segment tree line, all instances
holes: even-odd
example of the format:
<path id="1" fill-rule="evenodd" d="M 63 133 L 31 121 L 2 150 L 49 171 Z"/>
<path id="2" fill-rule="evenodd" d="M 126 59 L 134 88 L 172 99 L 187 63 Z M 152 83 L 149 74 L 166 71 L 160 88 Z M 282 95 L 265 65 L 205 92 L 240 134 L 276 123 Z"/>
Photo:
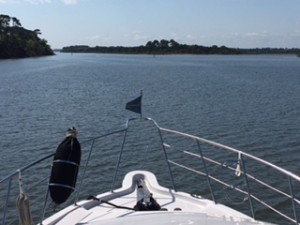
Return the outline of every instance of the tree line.
<path id="1" fill-rule="evenodd" d="M 209 47 L 206 46 L 181 44 L 172 39 L 170 40 L 165 40 L 163 39 L 159 41 L 157 40 L 152 41 L 148 41 L 145 45 L 133 47 L 113 46 L 109 47 L 99 46 L 94 47 L 90 47 L 86 45 L 82 45 L 70 46 L 62 48 L 61 52 L 84 53 L 107 53 L 130 54 L 187 54 L 220 54 L 227 55 L 250 54 L 300 54 L 300 49 L 296 48 L 289 49 L 285 48 L 261 48 L 247 49 L 233 48 L 229 48 L 225 46 L 218 46 L 214 45 Z"/>
<path id="2" fill-rule="evenodd" d="M 41 39 L 37 36 L 41 34 L 40 29 L 30 30 L 23 28 L 19 20 L 15 17 L 11 17 L 7 15 L 0 15 L 0 59 L 11 58 L 18 58 L 38 56 L 48 55 L 52 55 L 54 54 L 52 50 L 45 39 Z"/>

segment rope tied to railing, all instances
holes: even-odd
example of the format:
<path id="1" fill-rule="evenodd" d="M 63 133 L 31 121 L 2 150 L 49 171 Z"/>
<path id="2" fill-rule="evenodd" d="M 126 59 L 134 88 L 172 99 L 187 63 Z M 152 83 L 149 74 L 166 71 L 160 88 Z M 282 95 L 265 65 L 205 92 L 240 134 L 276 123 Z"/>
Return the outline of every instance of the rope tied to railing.
<path id="1" fill-rule="evenodd" d="M 30 209 L 29 199 L 25 194 L 23 187 L 22 179 L 21 170 L 17 170 L 18 174 L 19 190 L 20 192 L 18 198 L 17 196 L 16 205 L 17 210 L 18 208 L 19 214 L 19 225 L 32 225 L 33 223 L 31 214 Z"/>
<path id="2" fill-rule="evenodd" d="M 239 177 L 241 174 L 242 173 L 241 168 L 241 152 L 238 152 L 238 156 L 237 165 L 235 173 L 235 175 Z"/>

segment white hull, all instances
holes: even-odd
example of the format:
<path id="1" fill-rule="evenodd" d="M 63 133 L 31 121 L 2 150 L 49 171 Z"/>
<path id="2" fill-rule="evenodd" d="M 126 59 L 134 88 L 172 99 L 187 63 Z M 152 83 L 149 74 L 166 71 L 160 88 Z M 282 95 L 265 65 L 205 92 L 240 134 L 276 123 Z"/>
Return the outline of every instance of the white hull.
<path id="1" fill-rule="evenodd" d="M 125 209 L 120 209 L 110 205 L 94 200 L 87 200 L 81 201 L 74 205 L 70 206 L 49 218 L 43 221 L 43 225 L 72 225 L 78 224 L 95 225 L 107 225 L 128 224 L 132 225 L 149 224 L 163 225 L 168 224 L 176 225 L 191 224 L 205 224 L 209 225 L 220 224 L 236 225 L 269 224 L 255 221 L 246 215 L 221 204 L 216 204 L 210 200 L 193 197 L 186 193 L 174 191 L 163 187 L 159 185 L 154 174 L 146 171 L 132 171 L 125 176 L 122 184 L 122 188 L 96 196 L 96 198 L 124 207 L 129 207 L 133 208 L 137 201 L 137 181 L 142 178 L 155 199 L 161 206 L 163 210 L 153 211 L 136 211 Z"/>

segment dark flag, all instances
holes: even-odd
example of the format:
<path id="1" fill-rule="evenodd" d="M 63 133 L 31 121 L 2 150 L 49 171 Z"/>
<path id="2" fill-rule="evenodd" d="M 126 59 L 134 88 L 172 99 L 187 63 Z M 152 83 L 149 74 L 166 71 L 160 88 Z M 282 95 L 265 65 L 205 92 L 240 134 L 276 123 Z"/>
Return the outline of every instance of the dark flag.
<path id="1" fill-rule="evenodd" d="M 125 108 L 128 110 L 132 111 L 133 112 L 141 114 L 142 113 L 141 109 L 142 97 L 142 92 L 141 95 L 137 98 L 127 103 Z"/>

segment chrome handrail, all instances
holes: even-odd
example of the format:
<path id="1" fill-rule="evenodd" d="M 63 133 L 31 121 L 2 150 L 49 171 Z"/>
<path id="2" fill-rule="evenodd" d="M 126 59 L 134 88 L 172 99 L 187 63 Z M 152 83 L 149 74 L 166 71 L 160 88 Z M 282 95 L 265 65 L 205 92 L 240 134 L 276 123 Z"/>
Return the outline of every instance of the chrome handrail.
<path id="1" fill-rule="evenodd" d="M 255 213 L 253 208 L 252 199 L 253 199 L 274 212 L 293 223 L 300 224 L 298 217 L 299 213 L 297 210 L 300 206 L 300 199 L 297 199 L 293 188 L 292 179 L 300 185 L 300 177 L 288 171 L 269 162 L 257 157 L 239 150 L 219 143 L 192 135 L 180 132 L 173 130 L 160 127 L 155 121 L 150 118 L 147 120 L 152 120 L 158 129 L 167 133 L 171 133 L 180 136 L 215 147 L 219 149 L 226 150 L 237 154 L 241 156 L 242 158 L 245 157 L 260 163 L 273 169 L 279 172 L 288 178 L 288 185 L 290 190 L 290 194 L 284 192 L 276 188 L 271 186 L 252 175 L 246 172 L 246 164 L 242 162 L 243 168 L 244 166 L 242 173 L 244 176 L 248 187 L 248 178 L 259 183 L 265 187 L 270 189 L 290 199 L 291 200 L 294 218 L 287 215 L 276 209 L 250 192 L 249 187 L 246 192 L 236 187 L 235 190 L 248 195 L 249 202 L 252 216 L 255 220 Z M 202 172 L 175 162 L 170 160 L 169 162 L 184 169 L 192 171 L 202 176 L 207 176 L 207 172 Z M 200 154 L 189 153 L 186 151 L 182 151 L 188 154 L 195 156 L 199 158 L 203 158 L 205 161 L 209 161 L 218 165 L 222 165 L 222 164 L 211 159 L 206 157 L 204 157 Z M 211 179 L 225 186 L 230 187 L 231 185 L 216 178 L 208 174 L 209 179 Z M 211 197 L 215 202 L 215 195 Z M 207 168 L 204 163 L 205 171 Z M 235 168 L 229 168 L 233 170 Z"/>
<path id="2" fill-rule="evenodd" d="M 120 166 L 122 156 L 124 149 L 124 145 L 127 139 L 127 132 L 129 128 L 129 123 L 134 120 L 151 121 L 157 129 L 168 170 L 172 189 L 177 191 L 172 168 L 175 166 L 192 172 L 201 176 L 206 177 L 208 188 L 210 191 L 211 198 L 215 203 L 219 203 L 212 183 L 216 183 L 220 184 L 226 188 L 231 188 L 240 193 L 244 194 L 248 199 L 251 215 L 255 220 L 255 207 L 252 202 L 252 200 L 271 210 L 285 219 L 295 224 L 299 224 L 298 217 L 299 213 L 297 209 L 300 208 L 300 201 L 295 194 L 293 183 L 298 182 L 300 183 L 300 177 L 284 169 L 262 159 L 234 148 L 212 141 L 192 135 L 160 127 L 152 118 L 135 118 L 126 120 L 125 128 L 110 132 L 90 139 L 81 143 L 84 144 L 91 144 L 88 152 L 88 156 L 84 165 L 82 166 L 83 172 L 78 180 L 79 184 L 75 190 L 74 204 L 76 204 L 79 198 L 79 194 L 83 186 L 83 182 L 86 175 L 86 170 L 92 157 L 91 157 L 94 147 L 95 141 L 119 133 L 123 133 L 123 140 L 121 144 L 118 160 L 117 160 L 111 186 L 111 191 L 114 190 Z M 240 156 L 241 163 L 242 165 L 241 174 L 244 178 L 244 182 L 248 188 L 244 189 L 235 186 L 226 181 L 214 176 L 206 164 L 207 163 L 233 171 L 237 170 L 233 166 L 227 165 L 206 155 L 203 155 L 202 146 L 207 145 L 224 150 Z M 196 153 L 185 150 L 182 150 L 182 153 L 199 159 L 199 164 L 203 165 L 203 171 L 191 167 L 170 159 L 168 155 L 173 146 L 165 142 L 165 134 L 170 134 L 188 139 L 188 140 L 195 141 L 198 149 Z M 287 193 L 269 184 L 246 171 L 247 167 L 246 163 L 244 161 L 245 159 L 257 162 L 277 171 L 287 178 L 287 182 L 289 187 L 290 193 Z M 255 182 L 272 191 L 283 196 L 291 201 L 294 218 L 282 212 L 266 202 L 254 193 L 252 191 L 250 186 L 248 186 L 248 182 Z M 54 156 L 54 152 L 23 167 L 0 180 L 0 186 L 1 190 L 4 183 L 8 182 L 4 204 L 0 203 L 0 210 L 3 205 L 2 225 L 6 225 L 7 208 L 9 203 L 11 184 L 12 179 L 20 172 L 18 171 L 24 172 L 28 169 Z M 47 197 L 46 197 L 40 222 L 43 220 L 47 201 Z"/>

